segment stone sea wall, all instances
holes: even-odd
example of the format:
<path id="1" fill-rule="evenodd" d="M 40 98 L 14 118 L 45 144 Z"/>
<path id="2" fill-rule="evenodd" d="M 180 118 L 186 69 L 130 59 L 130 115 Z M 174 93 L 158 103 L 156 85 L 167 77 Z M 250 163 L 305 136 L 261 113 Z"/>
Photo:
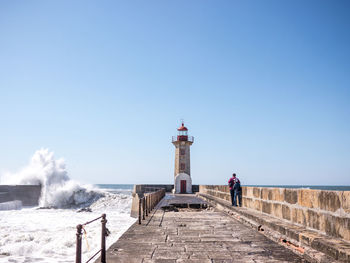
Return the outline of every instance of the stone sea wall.
<path id="1" fill-rule="evenodd" d="M 0 203 L 8 202 L 17 200 L 22 201 L 23 206 L 36 206 L 39 204 L 39 200 L 41 193 L 41 186 L 39 185 L 0 185 Z"/>
<path id="2" fill-rule="evenodd" d="M 242 187 L 242 196 L 243 206 L 248 208 L 253 209 L 277 218 L 281 219 L 316 230 L 328 235 L 350 241 L 350 191 L 334 191 L 303 189 L 277 188 L 256 187 Z M 230 196 L 229 187 L 225 185 L 199 185 L 199 192 L 207 194 L 230 202 Z"/>

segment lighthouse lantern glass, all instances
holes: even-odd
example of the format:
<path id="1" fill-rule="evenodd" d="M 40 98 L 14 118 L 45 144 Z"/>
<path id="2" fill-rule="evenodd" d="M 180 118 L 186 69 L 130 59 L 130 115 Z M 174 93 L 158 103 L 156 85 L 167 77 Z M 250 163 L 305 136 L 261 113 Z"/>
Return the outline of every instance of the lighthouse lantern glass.
<path id="1" fill-rule="evenodd" d="M 187 131 L 183 130 L 184 131 L 179 131 L 179 134 L 177 135 L 183 136 L 187 136 Z"/>

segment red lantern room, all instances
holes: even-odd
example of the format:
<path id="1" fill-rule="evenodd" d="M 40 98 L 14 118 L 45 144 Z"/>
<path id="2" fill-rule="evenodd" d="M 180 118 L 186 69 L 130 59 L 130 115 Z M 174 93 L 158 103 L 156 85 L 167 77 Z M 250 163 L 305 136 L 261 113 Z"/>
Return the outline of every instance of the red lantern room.
<path id="1" fill-rule="evenodd" d="M 177 130 L 178 130 L 178 134 L 177 139 L 179 141 L 188 141 L 188 129 L 185 127 L 183 121 L 182 124 Z"/>

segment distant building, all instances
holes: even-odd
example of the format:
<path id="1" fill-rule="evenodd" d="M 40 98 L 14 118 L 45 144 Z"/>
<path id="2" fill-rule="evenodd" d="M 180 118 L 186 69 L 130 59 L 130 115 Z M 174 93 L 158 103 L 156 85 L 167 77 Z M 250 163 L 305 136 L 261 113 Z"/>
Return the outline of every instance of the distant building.
<path id="1" fill-rule="evenodd" d="M 178 135 L 172 137 L 172 142 L 175 147 L 175 154 L 174 187 L 174 193 L 192 193 L 192 182 L 190 168 L 190 147 L 193 143 L 195 139 L 191 136 L 188 136 L 188 129 L 185 127 L 183 121 L 182 124 L 178 129 Z"/>

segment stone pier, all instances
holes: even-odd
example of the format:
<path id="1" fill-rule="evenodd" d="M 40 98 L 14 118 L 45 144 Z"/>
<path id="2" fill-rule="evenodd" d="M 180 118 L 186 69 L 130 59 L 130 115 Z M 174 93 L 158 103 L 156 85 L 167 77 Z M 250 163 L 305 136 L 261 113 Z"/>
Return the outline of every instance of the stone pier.
<path id="1" fill-rule="evenodd" d="M 140 226 L 137 222 L 128 229 L 115 244 L 110 247 L 107 252 L 107 263 L 149 263 L 153 262 L 172 263 L 193 263 L 266 262 L 307 262 L 303 257 L 282 245 L 272 241 L 260 232 L 246 225 L 224 212 L 215 210 L 213 207 L 209 207 L 207 202 L 193 195 L 174 195 L 168 194 L 164 198 Z"/>

